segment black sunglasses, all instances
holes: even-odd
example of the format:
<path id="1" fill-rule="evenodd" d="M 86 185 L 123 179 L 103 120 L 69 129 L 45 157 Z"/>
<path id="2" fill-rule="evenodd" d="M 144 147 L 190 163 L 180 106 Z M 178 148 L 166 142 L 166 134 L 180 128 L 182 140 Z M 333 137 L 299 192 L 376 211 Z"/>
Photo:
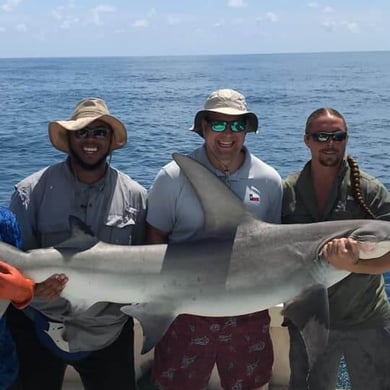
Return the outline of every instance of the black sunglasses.
<path id="1" fill-rule="evenodd" d="M 245 130 L 246 126 L 246 120 L 241 119 L 239 120 L 232 121 L 212 120 L 207 120 L 210 125 L 212 131 L 215 132 L 219 132 L 217 133 L 224 132 L 229 126 L 233 133 L 237 133 L 242 132 Z"/>
<path id="2" fill-rule="evenodd" d="M 346 140 L 347 136 L 347 132 L 343 131 L 340 131 L 336 132 L 332 132 L 334 133 L 326 132 L 312 133 L 308 133 L 306 134 L 307 136 L 312 138 L 315 142 L 324 143 L 328 142 L 330 138 L 331 140 L 335 142 L 340 142 Z"/>
<path id="3" fill-rule="evenodd" d="M 112 130 L 106 127 L 99 127 L 91 128 L 85 127 L 85 128 L 75 131 L 74 132 L 75 137 L 79 139 L 85 139 L 88 137 L 92 137 L 98 139 L 106 139 Z"/>

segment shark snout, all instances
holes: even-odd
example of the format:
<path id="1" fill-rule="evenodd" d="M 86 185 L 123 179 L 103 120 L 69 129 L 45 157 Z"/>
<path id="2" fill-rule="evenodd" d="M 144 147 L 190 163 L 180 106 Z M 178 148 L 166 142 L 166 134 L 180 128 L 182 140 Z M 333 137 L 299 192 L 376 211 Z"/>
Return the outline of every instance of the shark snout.
<path id="1" fill-rule="evenodd" d="M 372 221 L 372 222 L 363 227 L 357 229 L 349 236 L 358 242 L 360 258 L 363 259 L 368 259 L 381 257 L 390 251 L 390 222 L 386 221 Z"/>

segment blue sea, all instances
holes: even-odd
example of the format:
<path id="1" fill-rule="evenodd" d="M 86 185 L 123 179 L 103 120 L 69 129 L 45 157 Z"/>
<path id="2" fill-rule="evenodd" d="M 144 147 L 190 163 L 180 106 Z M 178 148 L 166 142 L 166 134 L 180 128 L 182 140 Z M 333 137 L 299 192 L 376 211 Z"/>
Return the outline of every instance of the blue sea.
<path id="1" fill-rule="evenodd" d="M 310 156 L 303 142 L 303 129 L 307 117 L 314 109 L 324 106 L 334 107 L 344 114 L 349 127 L 349 152 L 367 172 L 377 177 L 390 189 L 390 161 L 387 156 L 390 151 L 390 52 L 347 52 L 341 53 L 193 56 L 147 57 L 0 59 L 0 140 L 2 147 L 0 158 L 0 205 L 7 205 L 15 184 L 24 177 L 48 165 L 62 160 L 64 155 L 53 148 L 49 141 L 47 130 L 49 121 L 69 118 L 77 102 L 83 97 L 98 96 L 106 100 L 112 114 L 120 118 L 128 128 L 128 142 L 126 147 L 114 153 L 112 163 L 148 188 L 160 167 L 169 161 L 173 152 L 187 153 L 202 143 L 201 137 L 189 131 L 194 115 L 202 106 L 207 95 L 213 90 L 224 87 L 237 89 L 246 95 L 249 108 L 259 116 L 261 129 L 258 134 L 247 134 L 246 144 L 253 153 L 276 168 L 283 177 L 301 168 Z"/>
<path id="2" fill-rule="evenodd" d="M 148 188 L 160 167 L 169 161 L 173 152 L 187 153 L 202 143 L 202 138 L 189 131 L 194 115 L 211 91 L 221 88 L 232 88 L 241 91 L 247 98 L 249 108 L 259 116 L 261 129 L 258 135 L 248 134 L 246 144 L 253 153 L 276 168 L 283 177 L 301 168 L 310 156 L 304 145 L 302 135 L 306 118 L 314 109 L 325 106 L 334 107 L 345 115 L 350 131 L 349 153 L 356 158 L 361 168 L 379 178 L 390 190 L 390 161 L 387 156 L 390 151 L 390 52 L 346 52 L 340 53 L 241 55 L 149 57 L 0 59 L 0 140 L 2 148 L 0 163 L 0 205 L 7 205 L 15 183 L 39 169 L 63 159 L 64 155 L 54 149 L 48 140 L 47 129 L 49 121 L 69 118 L 76 103 L 83 97 L 98 96 L 106 100 L 112 114 L 118 117 L 126 124 L 128 131 L 128 143 L 126 147 L 114 153 L 112 163 Z"/>

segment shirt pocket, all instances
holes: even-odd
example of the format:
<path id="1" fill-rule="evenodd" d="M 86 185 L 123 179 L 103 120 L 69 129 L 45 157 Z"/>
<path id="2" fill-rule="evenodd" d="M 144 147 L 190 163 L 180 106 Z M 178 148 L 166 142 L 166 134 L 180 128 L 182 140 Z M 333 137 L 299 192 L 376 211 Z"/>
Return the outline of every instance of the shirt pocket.
<path id="1" fill-rule="evenodd" d="M 121 213 L 115 212 L 108 215 L 105 222 L 101 232 L 101 239 L 107 242 L 120 245 L 130 245 L 132 241 L 132 234 L 135 228 L 137 218 L 138 210 L 134 208 L 125 208 Z"/>
<path id="2" fill-rule="evenodd" d="M 130 207 L 126 209 L 124 209 L 122 213 L 110 213 L 107 217 L 107 219 L 105 225 L 107 226 L 119 228 L 123 228 L 131 225 L 135 225 L 137 217 L 138 211 L 137 209 Z"/>

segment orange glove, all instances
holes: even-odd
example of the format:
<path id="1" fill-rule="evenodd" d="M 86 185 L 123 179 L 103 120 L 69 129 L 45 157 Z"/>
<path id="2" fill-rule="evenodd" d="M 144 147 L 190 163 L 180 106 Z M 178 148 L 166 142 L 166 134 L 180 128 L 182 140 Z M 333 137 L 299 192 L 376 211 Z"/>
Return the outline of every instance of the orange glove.
<path id="1" fill-rule="evenodd" d="M 31 280 L 26 278 L 14 267 L 0 260 L 0 298 L 12 301 L 17 308 L 22 309 L 28 305 L 33 298 L 34 288 L 35 283 Z"/>

